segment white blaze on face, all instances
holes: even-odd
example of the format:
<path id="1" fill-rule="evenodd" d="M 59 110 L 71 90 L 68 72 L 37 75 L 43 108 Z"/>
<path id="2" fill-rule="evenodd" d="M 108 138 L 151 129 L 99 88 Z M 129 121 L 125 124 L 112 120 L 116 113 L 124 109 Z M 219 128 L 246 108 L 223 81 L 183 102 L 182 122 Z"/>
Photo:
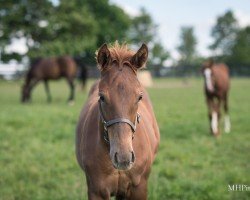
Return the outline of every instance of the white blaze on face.
<path id="1" fill-rule="evenodd" d="M 212 74 L 211 69 L 208 68 L 204 70 L 205 79 L 206 87 L 208 90 L 212 92 L 214 89 L 212 82 L 211 74 L 211 72 Z"/>
<path id="2" fill-rule="evenodd" d="M 213 133 L 218 133 L 218 116 L 216 112 L 214 111 L 213 110 L 212 115 L 211 126 Z"/>
<path id="3" fill-rule="evenodd" d="M 224 123 L 224 127 L 225 133 L 229 133 L 231 129 L 231 126 L 230 119 L 229 115 L 226 115 L 224 121 L 225 119 Z"/>

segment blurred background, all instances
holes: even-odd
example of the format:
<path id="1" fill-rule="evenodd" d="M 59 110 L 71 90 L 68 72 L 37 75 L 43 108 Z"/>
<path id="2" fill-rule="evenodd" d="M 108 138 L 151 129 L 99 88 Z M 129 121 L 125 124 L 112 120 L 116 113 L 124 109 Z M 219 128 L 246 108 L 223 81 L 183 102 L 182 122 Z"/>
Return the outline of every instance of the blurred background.
<path id="1" fill-rule="evenodd" d="M 250 27 L 250 9 L 249 2 L 243 0 L 239 1 L 230 1 L 222 0 L 218 2 L 214 0 L 209 3 L 204 3 L 197 0 L 191 0 L 184 2 L 178 0 L 173 2 L 167 1 L 137 1 L 127 0 L 123 1 L 115 0 L 90 1 L 86 0 L 61 1 L 55 0 L 35 1 L 24 0 L 20 1 L 1 1 L 0 47 L 1 62 L 0 69 L 0 75 L 6 79 L 10 79 L 20 75 L 28 66 L 30 60 L 39 57 L 48 57 L 62 55 L 69 55 L 77 58 L 87 65 L 90 71 L 90 76 L 97 76 L 94 55 L 96 49 L 102 44 L 116 41 L 125 42 L 136 47 L 143 42 L 148 44 L 150 51 L 150 57 L 148 67 L 153 76 L 199 76 L 199 67 L 202 61 L 209 57 L 225 62 L 230 66 L 231 74 L 235 76 L 250 76 L 250 47 L 249 43 Z"/>
<path id="2" fill-rule="evenodd" d="M 88 90 L 99 75 L 95 60 L 95 52 L 103 43 L 126 42 L 132 49 L 137 50 L 143 42 L 148 44 L 150 54 L 144 79 L 153 104 L 161 135 L 160 149 L 153 166 L 149 181 L 148 191 L 150 200 L 164 199 L 188 199 L 192 200 L 209 199 L 217 200 L 230 199 L 245 200 L 250 198 L 250 191 L 229 191 L 228 185 L 239 184 L 250 185 L 249 165 L 250 155 L 250 118 L 249 114 L 250 110 L 250 2 L 246 0 L 212 0 L 208 2 L 196 0 L 155 1 L 145 0 L 18 0 L 0 0 L 0 200 L 23 200 L 88 199 L 85 178 L 76 161 L 75 154 L 75 128 L 80 111 L 87 97 Z M 66 103 L 66 97 L 69 90 L 65 80 L 51 82 L 52 102 L 47 103 L 43 85 L 39 84 L 32 93 L 32 104 L 20 104 L 21 87 L 30 64 L 37 58 L 60 56 L 71 55 L 79 64 L 88 67 L 88 80 L 86 90 L 81 90 L 77 83 L 75 105 L 70 107 Z M 221 123 L 221 137 L 216 139 L 210 135 L 206 104 L 203 92 L 203 81 L 200 69 L 202 62 L 210 57 L 216 61 L 225 63 L 230 67 L 231 83 L 229 106 L 232 123 L 232 132 L 224 135 Z"/>

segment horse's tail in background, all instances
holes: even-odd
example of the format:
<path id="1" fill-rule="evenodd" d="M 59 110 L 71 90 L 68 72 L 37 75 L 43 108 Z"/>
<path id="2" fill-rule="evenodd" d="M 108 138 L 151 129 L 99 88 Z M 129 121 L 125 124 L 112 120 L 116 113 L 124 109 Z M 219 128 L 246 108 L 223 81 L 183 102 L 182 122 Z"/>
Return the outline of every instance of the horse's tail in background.
<path id="1" fill-rule="evenodd" d="M 85 89 L 86 88 L 86 84 L 88 76 L 88 74 L 87 67 L 85 65 L 81 65 L 83 66 L 80 66 L 80 77 L 79 77 L 82 83 L 82 89 Z"/>
<path id="2" fill-rule="evenodd" d="M 82 85 L 82 89 L 85 89 L 86 88 L 86 84 L 88 76 L 88 71 L 86 66 L 81 58 L 77 57 L 74 58 L 74 59 L 78 67 L 77 78 L 77 79 L 81 81 Z"/>

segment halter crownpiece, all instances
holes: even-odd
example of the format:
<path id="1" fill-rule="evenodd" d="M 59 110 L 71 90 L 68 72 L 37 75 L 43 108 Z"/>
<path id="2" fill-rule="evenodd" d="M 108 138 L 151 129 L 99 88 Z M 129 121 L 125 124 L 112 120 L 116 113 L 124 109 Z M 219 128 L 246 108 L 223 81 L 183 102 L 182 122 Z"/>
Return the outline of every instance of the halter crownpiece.
<path id="1" fill-rule="evenodd" d="M 108 132 L 108 127 L 109 127 L 117 123 L 125 123 L 129 124 L 131 128 L 133 133 L 132 138 L 132 139 L 134 138 L 134 134 L 136 130 L 136 126 L 138 122 L 139 124 L 140 118 L 140 114 L 138 113 L 136 114 L 136 118 L 134 123 L 129 120 L 130 119 L 122 118 L 118 118 L 107 121 L 104 118 L 103 112 L 102 109 L 100 100 L 98 101 L 100 113 L 100 117 L 102 121 L 102 123 L 104 127 L 104 140 L 108 143 L 109 143 Z"/>

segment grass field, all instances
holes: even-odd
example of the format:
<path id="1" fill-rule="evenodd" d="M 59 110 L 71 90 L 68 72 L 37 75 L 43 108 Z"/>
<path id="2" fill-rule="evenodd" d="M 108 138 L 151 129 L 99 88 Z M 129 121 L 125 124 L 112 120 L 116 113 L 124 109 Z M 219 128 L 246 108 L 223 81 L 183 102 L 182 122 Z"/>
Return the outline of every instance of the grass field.
<path id="1" fill-rule="evenodd" d="M 159 151 L 151 172 L 149 183 L 149 200 L 175 200 L 179 199 L 184 200 L 219 200 L 228 199 L 237 200 L 250 199 L 250 191 L 228 191 L 228 185 L 243 184 L 250 186 L 250 79 L 233 79 L 231 84 L 230 107 L 232 126 L 232 133 L 224 134 L 217 139 L 210 136 L 208 129 L 207 113 L 202 90 L 202 79 L 188 79 L 184 82 L 180 79 L 161 79 L 154 80 L 155 84 L 149 91 L 161 133 L 161 141 Z M 80 110 L 86 99 L 86 92 L 77 91 L 76 102 L 74 106 L 70 107 L 65 103 L 68 96 L 68 89 L 65 81 L 51 83 L 52 96 L 53 100 L 51 104 L 47 104 L 43 86 L 39 85 L 33 93 L 33 103 L 28 105 L 20 105 L 20 82 L 8 82 L 0 81 L 0 200 L 66 200 L 87 199 L 85 178 L 76 161 L 74 151 L 74 132 Z"/>

